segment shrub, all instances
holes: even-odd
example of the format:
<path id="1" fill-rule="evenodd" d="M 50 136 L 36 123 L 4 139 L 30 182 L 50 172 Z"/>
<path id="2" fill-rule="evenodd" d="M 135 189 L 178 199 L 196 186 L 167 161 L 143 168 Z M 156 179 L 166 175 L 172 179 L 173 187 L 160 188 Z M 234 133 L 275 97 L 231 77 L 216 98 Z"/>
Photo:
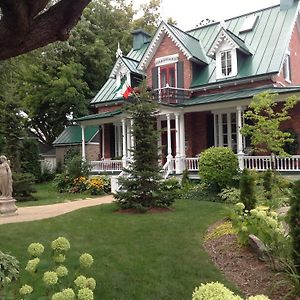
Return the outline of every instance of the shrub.
<path id="1" fill-rule="evenodd" d="M 156 203 L 157 207 L 168 207 L 172 205 L 180 196 L 180 190 L 181 186 L 176 178 L 171 178 L 161 182 L 159 190 L 159 197 Z"/>
<path id="2" fill-rule="evenodd" d="M 273 174 L 272 172 L 269 168 L 267 171 L 263 173 L 263 185 L 265 193 L 265 195 L 266 199 L 270 200 L 272 196 L 272 192 Z"/>
<path id="3" fill-rule="evenodd" d="M 231 217 L 233 226 L 237 234 L 239 242 L 243 244 L 247 244 L 249 235 L 252 234 L 258 237 L 266 246 L 270 250 L 270 254 L 283 259 L 289 256 L 290 254 L 291 245 L 289 237 L 285 235 L 285 231 L 283 226 L 278 217 L 276 212 L 272 211 L 267 207 L 263 206 L 257 207 L 249 211 L 245 210 L 245 207 L 243 203 L 239 202 L 235 206 Z"/>
<path id="4" fill-rule="evenodd" d="M 188 188 L 191 184 L 191 182 L 189 176 L 189 172 L 186 168 L 183 172 L 182 177 L 181 184 L 182 188 Z"/>
<path id="5" fill-rule="evenodd" d="M 17 280 L 19 276 L 19 262 L 15 257 L 8 254 L 6 254 L 0 251 L 0 288 L 5 285 L 6 282 L 9 281 Z"/>
<path id="6" fill-rule="evenodd" d="M 250 211 L 250 210 L 255 208 L 256 203 L 255 186 L 256 177 L 255 173 L 252 172 L 246 169 L 244 169 L 240 180 L 240 200 L 244 205 L 246 210 Z"/>
<path id="7" fill-rule="evenodd" d="M 233 188 L 223 188 L 222 191 L 218 195 L 223 202 L 230 204 L 235 204 L 239 202 L 240 200 L 240 190 L 236 188 L 232 187 Z"/>
<path id="8" fill-rule="evenodd" d="M 297 182 L 296 180 L 293 190 L 293 195 L 290 200 L 289 220 L 290 230 L 290 234 L 292 238 L 293 254 L 293 258 L 295 267 L 298 274 L 299 276 L 300 274 L 300 180 L 298 180 Z"/>
<path id="9" fill-rule="evenodd" d="M 19 201 L 25 201 L 34 199 L 35 198 L 31 195 L 35 190 L 33 187 L 35 179 L 33 175 L 29 173 L 13 173 L 13 196 Z"/>
<path id="10" fill-rule="evenodd" d="M 183 190 L 181 193 L 181 198 L 186 200 L 190 200 L 207 201 L 218 202 L 220 199 L 213 188 L 205 183 L 203 181 L 202 183 L 194 185 L 192 185 L 188 188 Z"/>
<path id="11" fill-rule="evenodd" d="M 200 287 L 196 288 L 193 293 L 192 298 L 192 300 L 243 300 L 240 296 L 236 295 L 222 284 L 218 282 L 210 282 L 212 283 L 201 284 Z M 247 299 L 249 300 L 268 300 L 270 299 L 266 296 L 262 295 L 259 295 L 255 296 L 251 296 Z"/>
<path id="12" fill-rule="evenodd" d="M 85 160 L 84 162 L 80 156 L 75 156 L 67 160 L 66 167 L 66 174 L 70 176 L 70 177 L 74 179 L 82 176 L 83 177 L 88 177 L 89 173 L 89 165 Z"/>
<path id="13" fill-rule="evenodd" d="M 219 190 L 225 187 L 234 185 L 234 179 L 238 173 L 238 161 L 236 156 L 231 149 L 224 147 L 211 147 L 202 152 L 200 156 L 199 167 L 199 172 L 200 178 L 208 184 L 212 185 L 216 185 Z"/>
<path id="14" fill-rule="evenodd" d="M 88 299 L 94 299 L 93 291 L 96 286 L 96 282 L 94 278 L 86 277 L 86 274 L 93 263 L 93 259 L 92 255 L 85 253 L 80 256 L 77 263 L 76 270 L 73 264 L 69 268 L 65 265 L 62 265 L 71 246 L 69 241 L 63 237 L 58 237 L 57 239 L 51 242 L 52 258 L 49 260 L 42 258 L 44 247 L 41 243 L 33 243 L 28 246 L 28 252 L 30 257 L 25 270 L 30 276 L 31 285 L 22 282 L 22 286 L 19 286 L 18 290 L 23 299 L 53 299 L 57 300 Z M 16 287 L 8 285 L 7 296 L 14 295 Z M 64 259 L 57 260 L 58 256 L 59 257 Z M 84 295 L 89 296 L 86 299 Z M 38 254 L 41 258 L 36 257 Z M 82 298 L 78 296 L 82 294 Z M 14 298 L 6 298 L 10 300 Z M 79 291 L 84 290 L 84 293 Z"/>

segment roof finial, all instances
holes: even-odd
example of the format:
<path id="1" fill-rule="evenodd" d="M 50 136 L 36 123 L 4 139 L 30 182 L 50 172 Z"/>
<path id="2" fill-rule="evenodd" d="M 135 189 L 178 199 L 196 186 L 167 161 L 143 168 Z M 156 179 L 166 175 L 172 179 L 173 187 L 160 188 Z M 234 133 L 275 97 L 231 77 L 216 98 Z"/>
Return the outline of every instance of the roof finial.
<path id="1" fill-rule="evenodd" d="M 118 41 L 118 47 L 116 53 L 116 58 L 121 57 L 122 57 L 123 54 L 121 49 L 120 46 L 119 42 Z"/>

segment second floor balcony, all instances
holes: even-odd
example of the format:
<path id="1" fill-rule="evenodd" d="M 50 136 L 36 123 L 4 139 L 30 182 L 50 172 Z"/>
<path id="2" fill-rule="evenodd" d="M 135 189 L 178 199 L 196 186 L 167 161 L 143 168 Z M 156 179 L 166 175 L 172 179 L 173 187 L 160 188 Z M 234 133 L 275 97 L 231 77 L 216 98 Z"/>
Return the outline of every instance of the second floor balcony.
<path id="1" fill-rule="evenodd" d="M 153 92 L 154 98 L 157 102 L 161 103 L 170 104 L 178 104 L 182 103 L 186 100 L 190 99 L 191 95 L 191 94 L 190 90 L 180 88 L 170 87 L 163 87 L 165 88 L 155 89 Z"/>

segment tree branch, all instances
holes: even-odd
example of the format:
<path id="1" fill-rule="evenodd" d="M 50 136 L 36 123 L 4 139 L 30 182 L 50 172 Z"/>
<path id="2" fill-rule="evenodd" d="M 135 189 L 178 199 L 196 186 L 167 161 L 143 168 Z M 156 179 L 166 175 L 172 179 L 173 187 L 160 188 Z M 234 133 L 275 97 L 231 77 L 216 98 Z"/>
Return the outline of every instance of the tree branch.
<path id="1" fill-rule="evenodd" d="M 1 0 L 0 6 L 2 13 L 2 17 L 0 21 L 0 60 L 5 59 L 22 54 L 56 41 L 63 41 L 68 39 L 70 30 L 74 27 L 79 20 L 83 10 L 92 0 L 61 0 L 48 9 L 43 11 L 50 0 Z"/>

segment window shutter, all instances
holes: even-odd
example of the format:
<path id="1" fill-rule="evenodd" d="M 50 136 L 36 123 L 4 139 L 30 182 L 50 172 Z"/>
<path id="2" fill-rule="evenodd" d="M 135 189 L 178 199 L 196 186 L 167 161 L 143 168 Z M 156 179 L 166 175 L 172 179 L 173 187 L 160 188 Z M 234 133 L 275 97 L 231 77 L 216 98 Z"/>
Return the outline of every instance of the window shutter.
<path id="1" fill-rule="evenodd" d="M 184 66 L 182 61 L 179 61 L 177 64 L 177 87 L 180 88 L 184 88 L 184 72 L 183 68 Z"/>
<path id="2" fill-rule="evenodd" d="M 152 67 L 152 88 L 154 89 L 158 89 L 159 85 L 158 87 L 158 67 L 154 67 L 153 69 Z"/>

